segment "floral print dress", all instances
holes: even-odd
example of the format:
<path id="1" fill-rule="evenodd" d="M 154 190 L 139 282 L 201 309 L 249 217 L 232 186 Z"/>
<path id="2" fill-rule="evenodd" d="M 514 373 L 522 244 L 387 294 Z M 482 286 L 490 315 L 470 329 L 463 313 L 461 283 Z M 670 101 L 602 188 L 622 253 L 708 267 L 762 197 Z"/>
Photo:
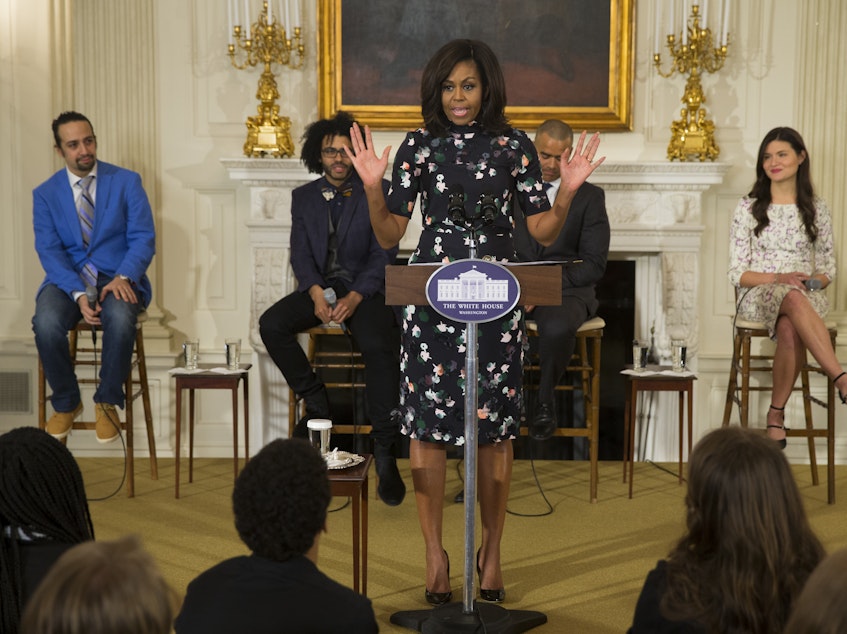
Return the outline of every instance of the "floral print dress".
<path id="1" fill-rule="evenodd" d="M 787 293 L 792 290 L 804 293 L 817 313 L 823 318 L 828 310 L 827 293 L 802 291 L 789 284 L 771 283 L 743 289 L 739 286 L 741 275 L 746 271 L 774 273 L 803 272 L 807 274 L 825 274 L 832 280 L 835 276 L 835 259 L 833 249 L 833 234 L 830 210 L 822 199 L 815 198 L 817 239 L 813 244 L 808 238 L 796 204 L 771 204 L 768 208 L 769 224 L 757 236 L 753 233 L 757 223 L 752 214 L 753 198 L 743 197 L 736 208 L 731 224 L 729 281 L 738 288 L 737 315 L 742 319 L 765 323 L 771 338 L 775 340 L 775 326 L 781 304 Z"/>
<path id="2" fill-rule="evenodd" d="M 516 261 L 512 235 L 516 196 L 520 207 L 529 215 L 549 209 L 549 202 L 542 190 L 542 178 L 535 148 L 524 132 L 514 129 L 499 137 L 489 136 L 476 124 L 449 127 L 448 137 L 433 137 L 424 129 L 408 133 L 395 158 L 387 207 L 394 213 L 411 218 L 419 194 L 423 231 L 409 262 L 445 263 L 468 257 L 470 235 L 448 219 L 448 190 L 457 183 L 465 189 L 467 214 L 478 212 L 482 195 L 493 195 L 498 211 L 493 222 L 479 234 L 476 256 L 501 262 Z M 403 311 L 401 359 L 401 432 L 417 440 L 464 445 L 465 344 L 465 323 L 446 319 L 430 307 L 409 305 Z M 520 420 L 523 349 L 525 336 L 523 308 L 518 305 L 511 313 L 498 320 L 478 324 L 478 442 L 484 445 L 516 437 Z"/>

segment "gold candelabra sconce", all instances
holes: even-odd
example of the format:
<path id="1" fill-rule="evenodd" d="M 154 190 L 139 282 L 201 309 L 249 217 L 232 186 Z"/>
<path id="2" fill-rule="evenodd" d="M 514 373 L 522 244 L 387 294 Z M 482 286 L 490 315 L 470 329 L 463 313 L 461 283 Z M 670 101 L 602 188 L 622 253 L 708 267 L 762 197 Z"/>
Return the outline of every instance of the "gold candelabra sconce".
<path id="1" fill-rule="evenodd" d="M 671 64 L 668 72 L 662 71 L 662 61 L 660 52 L 654 53 L 654 64 L 660 76 L 668 78 L 676 72 L 688 75 L 682 99 L 681 119 L 671 122 L 671 138 L 667 152 L 668 159 L 684 161 L 696 159 L 703 161 L 707 159 L 714 161 L 719 156 L 719 149 L 714 139 L 715 126 L 703 106 L 706 100 L 701 83 L 701 74 L 705 72 L 714 73 L 722 68 L 726 59 L 729 42 L 727 27 L 729 15 L 729 0 L 721 2 L 721 27 L 720 43 L 716 44 L 711 30 L 701 23 L 700 4 L 691 4 L 691 15 L 685 16 L 682 35 L 678 42 L 675 32 L 666 36 L 666 46 L 670 54 Z"/>
<path id="2" fill-rule="evenodd" d="M 279 115 L 279 106 L 276 102 L 280 95 L 271 67 L 275 64 L 297 70 L 303 67 L 305 48 L 303 44 L 301 26 L 290 27 L 288 0 L 282 0 L 285 4 L 286 24 L 282 23 L 281 15 L 273 15 L 267 0 L 263 1 L 263 8 L 256 21 L 250 24 L 246 0 L 244 16 L 249 29 L 243 28 L 239 22 L 237 5 L 240 0 L 230 0 L 229 13 L 231 32 L 228 54 L 234 67 L 240 70 L 263 65 L 256 95 L 260 102 L 256 116 L 248 116 L 246 123 L 248 133 L 243 149 L 245 155 L 249 157 L 290 157 L 295 154 L 290 132 L 291 123 L 289 117 Z M 294 21 L 299 21 L 299 0 L 295 0 Z"/>

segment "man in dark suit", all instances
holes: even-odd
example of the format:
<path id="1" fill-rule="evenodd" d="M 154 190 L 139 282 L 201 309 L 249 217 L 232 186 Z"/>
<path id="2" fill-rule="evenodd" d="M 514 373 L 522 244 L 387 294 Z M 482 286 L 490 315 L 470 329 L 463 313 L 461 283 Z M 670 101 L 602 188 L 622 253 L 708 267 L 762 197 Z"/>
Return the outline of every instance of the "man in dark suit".
<path id="1" fill-rule="evenodd" d="M 270 356 L 281 371 L 291 389 L 305 401 L 306 414 L 294 430 L 294 436 L 307 436 L 306 423 L 310 418 L 331 418 L 326 388 L 314 371 L 297 339 L 297 334 L 322 323 L 335 322 L 343 325 L 361 350 L 365 367 L 366 403 L 371 424 L 376 470 L 379 477 L 378 493 L 384 502 L 393 506 L 401 503 L 405 495 L 405 486 L 397 468 L 394 452 L 400 426 L 391 414 L 399 402 L 399 328 L 393 310 L 384 303 L 385 265 L 393 263 L 398 249 L 385 250 L 380 247 L 371 228 L 367 201 L 362 184 L 343 148 L 352 146 L 349 136 L 354 119 L 340 111 L 334 118 L 315 121 L 304 132 L 301 159 L 309 171 L 323 176 L 292 191 L 291 267 L 298 281 L 298 289 L 269 308 L 259 319 L 260 334 Z M 338 299 L 333 305 L 327 301 L 327 290 Z M 383 181 L 384 191 L 388 189 L 389 181 Z"/>
<path id="2" fill-rule="evenodd" d="M 177 634 L 229 634 L 236 631 L 257 634 L 292 632 L 330 633 L 334 632 L 369 633 L 379 631 L 370 600 L 326 576 L 317 566 L 319 537 L 326 529 L 327 510 L 331 497 L 325 462 L 321 456 L 306 440 L 296 439 L 274 440 L 249 461 L 237 480 L 231 497 L 237 532 L 252 553 L 226 560 L 203 572 L 188 585 L 184 602 L 174 625 Z"/>
<path id="3" fill-rule="evenodd" d="M 101 444 L 116 441 L 120 432 L 120 421 L 116 408 L 125 406 L 123 386 L 129 371 L 136 334 L 137 315 L 151 302 L 152 290 L 146 271 L 155 252 L 155 232 L 151 208 L 137 173 L 97 160 L 94 128 L 85 116 L 76 112 L 64 112 L 52 124 L 56 151 L 67 165 L 33 191 L 33 219 L 36 250 L 46 274 L 36 296 L 36 310 L 32 321 L 36 344 L 48 383 L 53 391 L 52 404 L 54 412 L 45 429 L 57 439 L 65 439 L 83 408 L 80 392 L 68 346 L 67 333 L 83 318 L 89 325 L 103 325 L 100 382 L 94 395 L 96 417 L 96 437 Z"/>
<path id="4" fill-rule="evenodd" d="M 562 280 L 562 304 L 558 306 L 536 306 L 531 314 L 538 327 L 540 359 L 540 377 L 537 408 L 530 422 L 529 432 L 532 437 L 541 440 L 551 437 L 557 426 L 554 404 L 554 388 L 561 378 L 574 351 L 576 330 L 588 319 L 595 316 L 598 304 L 595 294 L 595 286 L 605 272 L 610 240 L 610 228 L 602 189 L 586 182 L 577 191 L 562 230 L 552 246 L 544 247 L 531 238 L 521 222 L 516 228 L 515 242 L 518 255 L 522 261 L 564 261 Z M 562 155 L 571 151 L 574 135 L 569 125 L 557 120 L 547 120 L 538 127 L 534 141 L 540 160 L 545 189 L 552 202 L 560 183 L 560 163 Z"/>

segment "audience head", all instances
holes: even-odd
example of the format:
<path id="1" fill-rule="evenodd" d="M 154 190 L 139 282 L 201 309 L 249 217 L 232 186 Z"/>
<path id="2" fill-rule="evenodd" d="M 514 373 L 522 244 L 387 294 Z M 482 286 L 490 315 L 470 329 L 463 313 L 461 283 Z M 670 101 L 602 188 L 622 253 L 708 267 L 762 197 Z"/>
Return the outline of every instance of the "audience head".
<path id="1" fill-rule="evenodd" d="M 421 109 L 424 125 L 432 136 L 437 137 L 445 136 L 450 122 L 442 104 L 443 85 L 458 63 L 471 61 L 475 66 L 481 82 L 482 99 L 477 121 L 487 133 L 494 135 L 503 134 L 509 127 L 505 112 L 507 102 L 505 81 L 499 61 L 490 47 L 482 41 L 466 39 L 458 39 L 449 42 L 441 47 L 430 59 L 424 68 L 421 83 Z"/>
<path id="2" fill-rule="evenodd" d="M 536 131 L 534 142 L 539 158 L 544 182 L 552 182 L 560 178 L 560 166 L 562 154 L 566 152 L 570 153 L 573 143 L 573 131 L 567 123 L 554 119 L 543 121 Z"/>
<path id="3" fill-rule="evenodd" d="M 332 151 L 331 147 L 338 151 L 343 146 L 351 148 L 350 131 L 355 121 L 348 113 L 339 110 L 333 118 L 317 120 L 307 126 L 302 137 L 301 160 L 310 173 L 323 174 L 335 180 L 346 180 L 352 172 L 352 163 L 343 151 L 339 153 Z M 335 173 L 334 166 L 338 168 L 339 172 Z M 324 149 L 331 155 L 324 155 Z M 342 165 L 346 170 L 341 170 Z"/>
<path id="4" fill-rule="evenodd" d="M 66 544 L 74 544 L 94 539 L 94 532 L 80 470 L 70 451 L 60 442 L 44 431 L 34 427 L 21 427 L 0 435 L 0 550 L 0 632 L 16 632 L 22 607 L 21 542 L 48 541 Z"/>
<path id="5" fill-rule="evenodd" d="M 712 430 L 698 442 L 690 456 L 686 519 L 687 531 L 668 558 L 668 589 L 662 607 L 668 617 L 693 619 L 707 625 L 707 631 L 723 632 L 729 631 L 769 632 L 782 630 L 793 600 L 799 593 L 808 576 L 824 555 L 822 546 L 810 527 L 798 488 L 786 458 L 774 442 L 758 432 L 734 426 Z"/>
<path id="6" fill-rule="evenodd" d="M 285 440 L 278 439 L 271 442 L 249 461 L 237 479 L 233 492 L 233 507 L 236 528 L 241 538 L 254 554 L 276 561 L 285 561 L 307 553 L 312 547 L 319 532 L 324 529 L 331 496 L 326 464 L 323 458 L 307 440 L 294 438 Z"/>
<path id="7" fill-rule="evenodd" d="M 111 542 L 88 542 L 75 546 L 60 557 L 39 586 L 26 608 L 21 624 L 21 634 L 114 634 L 167 634 L 171 632 L 178 601 L 175 593 L 164 580 L 151 555 L 145 551 L 137 537 L 128 536 Z"/>
<path id="8" fill-rule="evenodd" d="M 809 578 L 796 602 L 784 634 L 842 634 L 847 631 L 847 565 L 847 549 L 843 549 L 828 557 L 816 568 Z"/>

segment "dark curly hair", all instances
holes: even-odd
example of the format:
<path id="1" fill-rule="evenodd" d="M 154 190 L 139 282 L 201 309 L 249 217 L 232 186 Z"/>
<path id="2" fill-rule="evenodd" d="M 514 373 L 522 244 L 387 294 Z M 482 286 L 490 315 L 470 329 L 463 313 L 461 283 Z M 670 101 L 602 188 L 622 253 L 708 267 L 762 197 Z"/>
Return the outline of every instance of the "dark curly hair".
<path id="1" fill-rule="evenodd" d="M 767 147 L 772 141 L 783 141 L 789 143 L 797 154 L 804 160 L 799 164 L 796 178 L 797 182 L 796 190 L 797 206 L 807 234 L 811 242 L 815 242 L 817 238 L 815 196 L 810 174 L 810 158 L 802 137 L 796 130 L 788 127 L 778 127 L 769 131 L 761 142 L 757 156 L 756 171 L 756 180 L 749 194 L 754 200 L 751 213 L 758 223 L 753 232 L 757 237 L 769 223 L 767 211 L 772 201 L 771 192 L 771 180 L 766 173 L 763 166 L 764 155 Z"/>
<path id="2" fill-rule="evenodd" d="M 349 139 L 351 129 L 355 121 L 350 114 L 339 110 L 332 119 L 323 119 L 315 121 L 307 126 L 301 139 L 302 146 L 300 159 L 310 173 L 322 174 L 324 170 L 321 158 L 322 142 L 328 137 L 341 136 Z"/>
<path id="3" fill-rule="evenodd" d="M 75 544 L 95 539 L 81 472 L 73 456 L 65 446 L 46 432 L 36 427 L 20 427 L 0 435 L 0 530 L 7 534 L 0 533 L 0 633 L 13 634 L 17 632 L 21 615 L 23 584 L 22 573 L 21 542 L 33 540 Z"/>
<path id="4" fill-rule="evenodd" d="M 322 456 L 305 439 L 276 439 L 264 447 L 248 463 L 237 479 L 232 496 L 236 528 L 242 540 L 257 555 L 277 561 L 286 561 L 307 552 L 313 544 L 315 537 L 324 527 L 331 496 L 326 464 Z"/>
<path id="5" fill-rule="evenodd" d="M 712 430 L 699 441 L 690 455 L 686 521 L 687 532 L 668 556 L 667 587 L 661 605 L 663 615 L 673 620 L 693 620 L 702 625 L 705 632 L 736 632 L 765 633 L 782 632 L 795 601 L 809 576 L 824 556 L 824 549 L 809 524 L 800 493 L 787 460 L 774 442 L 756 431 L 732 426 Z"/>
<path id="6" fill-rule="evenodd" d="M 91 128 L 92 134 L 96 137 L 93 126 L 88 118 L 84 115 L 78 112 L 72 111 L 67 111 L 60 114 L 52 123 L 52 130 L 56 147 L 61 149 L 61 140 L 58 133 L 58 130 L 61 125 L 74 121 L 87 122 Z"/>
<path id="7" fill-rule="evenodd" d="M 506 133 L 510 127 L 505 114 L 505 108 L 507 103 L 505 82 L 500 64 L 492 49 L 486 43 L 476 40 L 458 39 L 449 42 L 441 47 L 427 63 L 422 74 L 421 87 L 421 111 L 425 127 L 432 136 L 437 137 L 445 136 L 450 122 L 445 113 L 442 103 L 442 85 L 457 64 L 469 60 L 475 63 L 480 74 L 483 87 L 483 97 L 478 122 L 486 133 L 496 137 Z"/>

